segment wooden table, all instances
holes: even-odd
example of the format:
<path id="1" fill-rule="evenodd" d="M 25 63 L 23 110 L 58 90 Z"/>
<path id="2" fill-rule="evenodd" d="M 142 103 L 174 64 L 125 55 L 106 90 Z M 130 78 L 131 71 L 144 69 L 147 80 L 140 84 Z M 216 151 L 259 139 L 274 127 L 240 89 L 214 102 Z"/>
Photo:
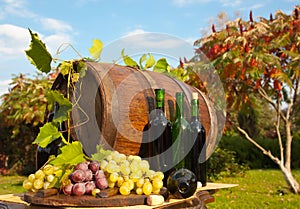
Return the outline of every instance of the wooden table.
<path id="1" fill-rule="evenodd" d="M 23 200 L 23 194 L 9 194 L 5 195 L 0 195 L 0 209 L 35 209 L 50 209 L 51 207 L 43 207 L 39 205 L 35 206 L 28 203 Z M 214 202 L 214 198 L 213 195 L 212 197 L 210 192 L 214 192 L 220 189 L 224 189 L 239 186 L 236 184 L 212 183 L 206 183 L 208 184 L 204 187 L 198 187 L 197 191 L 196 192 L 197 196 L 203 203 L 204 208 L 206 208 L 205 205 L 210 202 Z M 130 206 L 121 207 L 123 209 L 142 209 L 165 208 L 169 208 L 166 206 L 170 206 L 185 200 L 179 199 L 170 199 L 169 201 L 164 203 L 164 205 L 159 207 L 155 206 L 142 205 Z M 86 209 L 88 208 L 86 207 L 62 207 L 65 209 Z M 114 209 L 111 207 L 90 207 L 88 209 Z M 54 208 L 59 208 L 57 207 L 52 207 Z"/>

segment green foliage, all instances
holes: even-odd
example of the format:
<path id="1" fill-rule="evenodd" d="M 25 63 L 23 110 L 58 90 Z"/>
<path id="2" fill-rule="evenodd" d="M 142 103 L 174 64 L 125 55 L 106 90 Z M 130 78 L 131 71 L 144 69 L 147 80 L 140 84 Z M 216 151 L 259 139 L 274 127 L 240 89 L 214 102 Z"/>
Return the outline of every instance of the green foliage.
<path id="1" fill-rule="evenodd" d="M 208 164 L 207 172 L 209 180 L 213 180 L 220 179 L 224 177 L 233 176 L 244 175 L 245 171 L 249 169 L 247 165 L 245 164 L 238 164 L 236 157 L 236 152 L 225 149 L 222 149 L 218 147 L 214 152 L 209 159 L 207 164 Z"/>
<path id="2" fill-rule="evenodd" d="M 50 160 L 50 164 L 57 166 L 66 165 L 75 165 L 81 162 L 85 161 L 85 155 L 84 155 L 81 143 L 77 141 L 74 141 L 74 142 L 66 144 L 66 145 L 60 148 L 61 153 L 55 158 L 51 161 Z"/>
<path id="3" fill-rule="evenodd" d="M 126 66 L 135 67 L 140 68 L 140 66 L 136 63 L 138 62 L 136 62 L 131 58 L 127 55 L 125 55 L 125 50 L 124 48 L 121 52 L 121 55 Z M 143 61 L 145 56 L 142 56 L 140 60 Z"/>
<path id="4" fill-rule="evenodd" d="M 54 104 L 59 104 L 59 109 L 55 112 L 53 120 L 55 122 L 61 123 L 64 121 L 68 120 L 69 117 L 68 114 L 72 109 L 72 103 L 66 98 L 58 91 L 56 90 L 54 90 L 47 92 L 46 96 L 48 101 L 48 109 L 52 111 L 55 109 L 53 108 Z"/>
<path id="5" fill-rule="evenodd" d="M 94 60 L 98 60 L 99 59 L 103 48 L 103 44 L 100 40 L 96 39 L 94 39 L 93 42 L 93 44 L 89 49 L 90 54 Z"/>
<path id="6" fill-rule="evenodd" d="M 9 156 L 8 161 L 8 169 L 12 168 L 19 173 L 23 170 L 27 172 L 31 172 L 35 168 L 35 164 L 34 160 L 36 151 L 34 146 L 31 144 L 36 136 L 38 135 L 39 127 L 44 123 L 47 106 L 46 90 L 51 88 L 53 82 L 53 78 L 42 76 L 39 74 L 31 78 L 21 74 L 19 76 L 15 75 L 12 79 L 11 87 L 9 92 L 1 96 L 0 113 L 0 145 L 1 149 L 0 154 L 3 156 Z"/>
<path id="7" fill-rule="evenodd" d="M 19 124 L 32 124 L 34 127 L 44 122 L 44 115 L 46 108 L 47 100 L 45 94 L 46 89 L 50 88 L 53 80 L 42 76 L 38 74 L 33 78 L 27 78 L 25 75 L 21 74 L 19 76 L 15 75 L 12 79 L 11 88 L 9 92 L 2 95 L 1 98 L 2 102 L 0 106 L 1 113 L 5 116 L 5 121 L 8 126 L 16 126 L 15 132 L 18 133 L 17 126 Z"/>
<path id="8" fill-rule="evenodd" d="M 241 136 L 235 133 L 224 135 L 223 136 L 219 144 L 220 149 L 228 150 L 235 153 L 236 162 L 240 164 L 246 164 L 252 169 L 257 169 L 276 168 L 278 167 L 270 158 L 265 155 L 252 144 Z M 279 150 L 278 143 L 277 139 L 272 138 L 260 137 L 255 140 L 269 151 L 270 149 L 275 156 L 279 156 Z M 292 151 L 292 162 L 291 164 L 292 168 L 300 169 L 300 152 L 299 154 L 300 146 L 300 138 L 294 138 L 293 142 Z"/>
<path id="9" fill-rule="evenodd" d="M 257 22 L 251 17 L 249 21 L 238 19 L 234 21 L 228 22 L 226 27 L 217 32 L 215 31 L 207 37 L 203 37 L 195 42 L 196 47 L 198 47 L 197 53 L 201 56 L 203 54 L 212 62 L 222 81 L 227 94 L 227 107 L 231 109 L 238 109 L 242 103 L 248 103 L 249 95 L 256 92 L 262 88 L 272 99 L 289 103 L 292 93 L 291 89 L 295 89 L 299 82 L 299 67 L 300 61 L 299 57 L 300 51 L 299 44 L 300 46 L 299 31 L 300 27 L 299 14 L 300 7 L 298 5 L 292 14 L 288 15 L 280 11 L 276 11 L 275 18 L 266 19 L 262 18 Z M 283 97 L 284 92 L 289 92 L 288 97 Z"/>
<path id="10" fill-rule="evenodd" d="M 31 40 L 30 49 L 29 49 L 25 51 L 28 58 L 33 65 L 37 67 L 36 68 L 42 72 L 47 73 L 49 73 L 51 70 L 51 65 L 52 57 L 48 51 L 47 50 L 45 44 L 41 41 L 36 33 L 34 33 L 29 29 L 30 34 L 31 36 Z"/>
<path id="11" fill-rule="evenodd" d="M 53 123 L 55 122 L 49 122 L 44 125 L 44 126 L 40 128 L 40 131 L 37 137 L 34 141 L 33 144 L 38 144 L 40 147 L 45 148 L 46 148 L 48 144 L 49 144 L 60 137 L 62 138 L 64 142 L 66 142 L 61 132 L 58 131 L 57 126 Z"/>
<path id="12" fill-rule="evenodd" d="M 54 115 L 53 122 L 48 122 L 40 129 L 40 133 L 36 139 L 33 143 L 38 145 L 44 148 L 57 138 L 61 137 L 64 143 L 67 144 L 70 142 L 70 117 L 69 115 L 72 108 L 72 104 L 70 101 L 70 91 L 73 90 L 74 86 L 73 84 L 77 82 L 80 78 L 84 76 L 87 69 L 85 62 L 85 58 L 80 60 L 63 61 L 57 66 L 62 76 L 67 79 L 67 93 L 66 98 L 61 92 L 53 90 L 48 91 L 47 95 L 49 111 L 54 111 Z M 50 54 L 47 50 L 45 44 L 39 39 L 38 35 L 33 33 L 30 29 L 31 38 L 31 42 L 30 49 L 26 51 L 28 57 L 32 64 L 36 66 L 39 70 L 45 73 L 49 73 L 51 69 L 51 62 L 53 59 Z M 103 48 L 103 44 L 99 39 L 93 40 L 93 45 L 88 49 L 94 61 L 99 59 Z M 63 121 L 67 121 L 68 127 L 68 140 L 66 141 L 63 136 L 58 130 L 59 124 L 65 122 Z M 54 109 L 53 107 L 56 103 L 59 107 L 58 109 Z"/>

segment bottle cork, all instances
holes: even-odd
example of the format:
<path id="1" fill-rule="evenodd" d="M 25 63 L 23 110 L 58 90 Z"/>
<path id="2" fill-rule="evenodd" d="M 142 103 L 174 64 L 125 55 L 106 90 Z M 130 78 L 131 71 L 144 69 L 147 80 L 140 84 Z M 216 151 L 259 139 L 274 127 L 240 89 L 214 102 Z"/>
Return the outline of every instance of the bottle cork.
<path id="1" fill-rule="evenodd" d="M 192 99 L 197 100 L 198 100 L 198 93 L 197 92 L 193 92 L 192 95 Z"/>
<path id="2" fill-rule="evenodd" d="M 164 202 L 164 197 L 161 195 L 151 195 L 147 196 L 147 205 L 151 206 L 162 205 Z"/>

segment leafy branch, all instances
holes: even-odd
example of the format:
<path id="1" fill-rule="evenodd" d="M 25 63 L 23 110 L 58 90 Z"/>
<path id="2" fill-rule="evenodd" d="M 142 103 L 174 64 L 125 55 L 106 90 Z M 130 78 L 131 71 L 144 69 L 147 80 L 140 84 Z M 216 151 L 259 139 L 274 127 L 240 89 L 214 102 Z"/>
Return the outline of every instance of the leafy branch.
<path id="1" fill-rule="evenodd" d="M 75 87 L 75 83 L 86 74 L 87 67 L 85 62 L 88 60 L 99 61 L 103 46 L 103 43 L 97 39 L 93 40 L 93 45 L 88 49 L 92 58 L 82 58 L 81 55 L 79 60 L 60 60 L 57 58 L 53 58 L 47 49 L 45 44 L 39 38 L 38 34 L 34 33 L 29 29 L 29 32 L 31 36 L 31 41 L 29 49 L 25 51 L 27 57 L 32 64 L 40 71 L 47 74 L 52 70 L 51 63 L 59 61 L 57 68 L 62 76 L 67 79 L 67 93 L 66 97 L 60 92 L 56 90 L 50 90 L 45 94 L 48 102 L 48 111 L 54 111 L 54 116 L 52 121 L 49 121 L 42 126 L 38 135 L 33 143 L 43 148 L 47 147 L 52 142 L 60 138 L 66 147 L 61 147 L 62 155 L 51 162 L 54 164 L 66 163 L 70 164 L 70 158 L 72 158 L 75 164 L 82 161 L 84 155 L 82 149 L 80 142 L 74 142 L 70 143 L 70 132 L 71 126 L 70 115 L 73 105 L 70 100 L 71 95 Z M 68 139 L 65 139 L 59 127 L 66 121 L 67 124 Z M 79 54 L 69 43 L 67 46 L 72 48 Z M 62 44 L 59 50 L 65 45 L 66 44 Z M 57 104 L 58 108 L 54 108 Z M 65 47 L 62 51 L 65 51 Z"/>

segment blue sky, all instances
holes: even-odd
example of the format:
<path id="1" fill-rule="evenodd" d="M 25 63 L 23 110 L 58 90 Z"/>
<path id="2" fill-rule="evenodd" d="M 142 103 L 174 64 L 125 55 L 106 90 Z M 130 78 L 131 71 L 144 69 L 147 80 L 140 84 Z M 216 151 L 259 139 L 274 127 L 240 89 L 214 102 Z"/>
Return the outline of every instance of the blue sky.
<path id="1" fill-rule="evenodd" d="M 13 74 L 25 73 L 34 76 L 35 69 L 26 58 L 24 50 L 28 49 L 30 38 L 28 28 L 38 33 L 50 52 L 54 55 L 59 46 L 64 43 L 70 43 L 83 56 L 88 56 L 88 49 L 95 38 L 100 39 L 108 50 L 108 55 L 113 49 L 117 50 L 111 55 L 103 56 L 102 61 L 111 62 L 119 57 L 122 47 L 129 54 L 135 54 L 133 45 L 139 44 L 144 50 L 154 51 L 158 54 L 170 55 L 173 59 L 177 59 L 181 56 L 189 57 L 193 51 L 192 43 L 202 36 L 201 30 L 210 30 L 210 25 L 212 21 L 220 12 L 225 11 L 230 19 L 235 19 L 237 11 L 243 19 L 248 19 L 250 9 L 255 18 L 262 16 L 267 18 L 277 10 L 290 14 L 299 0 L 253 0 L 249 1 L 237 0 L 154 0 L 150 1 L 138 0 L 121 0 L 117 1 L 101 0 L 74 0 L 70 1 L 62 0 L 41 1 L 25 0 L 0 0 L 0 94 L 7 92 L 9 82 Z M 70 49 L 58 56 L 63 59 L 73 59 L 78 57 L 75 52 Z M 180 50 L 179 54 L 172 52 Z M 133 37 L 127 39 L 123 37 Z M 149 33 L 154 36 L 150 37 Z"/>

